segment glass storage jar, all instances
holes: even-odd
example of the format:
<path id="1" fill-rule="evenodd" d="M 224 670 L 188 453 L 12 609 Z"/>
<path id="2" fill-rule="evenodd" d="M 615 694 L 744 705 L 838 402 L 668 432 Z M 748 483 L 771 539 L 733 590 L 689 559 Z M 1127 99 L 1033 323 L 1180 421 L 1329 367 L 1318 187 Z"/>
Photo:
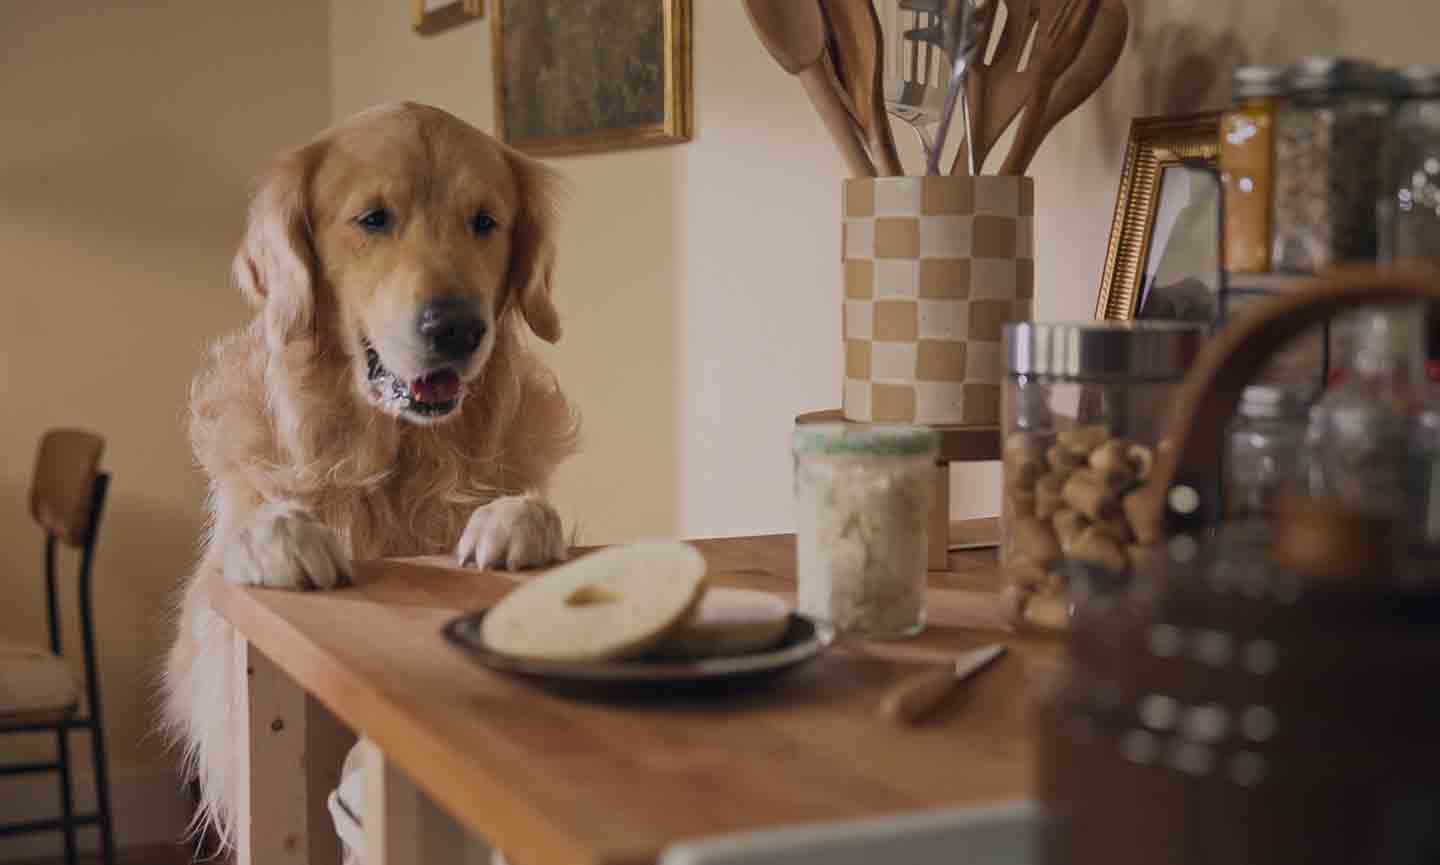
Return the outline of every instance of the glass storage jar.
<path id="1" fill-rule="evenodd" d="M 833 625 L 842 633 L 871 638 L 892 638 L 914 635 L 924 629 L 929 517 L 933 503 L 939 441 L 936 431 L 923 426 L 842 424 L 818 424 L 798 427 L 792 435 L 797 541 L 798 610 L 803 614 Z"/>
<path id="2" fill-rule="evenodd" d="M 1366 62 L 1332 57 L 1303 58 L 1288 71 L 1287 97 L 1276 115 L 1272 225 L 1272 270 L 1309 274 L 1341 261 L 1375 261 L 1378 251 L 1376 205 L 1382 189 L 1383 163 L 1382 154 L 1391 100 L 1390 79 L 1377 67 Z"/>
<path id="3" fill-rule="evenodd" d="M 1002 386 L 1002 459 L 1001 558 L 1004 575 L 1003 612 L 1013 621 L 1047 629 L 1064 628 L 1069 615 L 1064 563 L 1076 561 L 1124 574 L 1143 563 L 1158 540 L 1158 511 L 1145 484 L 1162 443 L 1170 399 L 1201 345 L 1203 325 L 1177 322 L 1091 322 L 1058 325 L 1028 322 L 1007 325 L 1003 334 L 1007 373 Z"/>
<path id="4" fill-rule="evenodd" d="M 1384 261 L 1417 260 L 1440 266 L 1440 66 L 1416 66 L 1403 69 L 1398 76 L 1401 101 L 1392 120 L 1387 162 L 1385 194 L 1382 200 L 1382 240 Z"/>
<path id="5" fill-rule="evenodd" d="M 1221 118 L 1220 163 L 1224 193 L 1224 266 L 1228 272 L 1263 273 L 1270 270 L 1270 232 L 1274 153 L 1273 126 L 1278 100 L 1284 91 L 1285 69 L 1277 66 L 1246 66 L 1235 69 L 1232 80 L 1233 106 Z"/>
<path id="6" fill-rule="evenodd" d="M 1310 388 L 1272 384 L 1257 384 L 1246 387 L 1228 432 L 1223 491 L 1226 514 L 1230 518 L 1266 517 L 1273 513 L 1275 495 L 1285 486 L 1301 481 L 1301 453 L 1305 439 Z"/>

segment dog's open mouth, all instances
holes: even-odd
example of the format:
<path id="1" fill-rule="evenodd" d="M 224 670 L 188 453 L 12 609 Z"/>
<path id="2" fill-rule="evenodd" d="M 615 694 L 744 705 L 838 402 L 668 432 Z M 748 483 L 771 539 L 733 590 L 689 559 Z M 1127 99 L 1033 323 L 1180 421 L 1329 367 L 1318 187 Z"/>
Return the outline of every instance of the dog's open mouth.
<path id="1" fill-rule="evenodd" d="M 362 337 L 367 367 L 367 382 L 371 396 L 378 404 L 395 413 L 409 412 L 429 418 L 439 418 L 457 409 L 463 393 L 463 382 L 455 370 L 447 368 L 437 369 L 410 380 L 403 379 L 390 371 L 382 363 L 378 352 L 368 340 Z"/>

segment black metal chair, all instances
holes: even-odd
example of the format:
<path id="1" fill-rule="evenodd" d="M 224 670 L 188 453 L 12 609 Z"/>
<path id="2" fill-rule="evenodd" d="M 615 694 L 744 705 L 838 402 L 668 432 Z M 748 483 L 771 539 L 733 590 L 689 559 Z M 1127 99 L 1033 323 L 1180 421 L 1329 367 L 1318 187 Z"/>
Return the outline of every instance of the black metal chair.
<path id="1" fill-rule="evenodd" d="M 77 863 L 77 828 L 94 825 L 99 831 L 102 862 L 114 865 L 115 856 L 96 657 L 91 590 L 91 568 L 110 475 L 97 470 L 105 441 L 95 434 L 79 430 L 51 430 L 41 440 L 30 498 L 30 512 L 46 534 L 44 559 L 47 599 L 49 650 L 0 643 L 0 674 L 10 665 L 8 681 L 21 684 L 0 695 L 0 734 L 54 733 L 57 753 L 54 761 L 0 764 L 0 777 L 56 772 L 59 781 L 61 817 L 0 825 L 0 838 L 53 831 L 63 834 L 66 865 Z M 79 598 L 84 688 L 80 693 L 63 659 L 57 581 L 57 549 L 62 543 L 79 551 Z M 96 814 L 75 814 L 69 734 L 79 729 L 90 732 L 97 806 Z"/>

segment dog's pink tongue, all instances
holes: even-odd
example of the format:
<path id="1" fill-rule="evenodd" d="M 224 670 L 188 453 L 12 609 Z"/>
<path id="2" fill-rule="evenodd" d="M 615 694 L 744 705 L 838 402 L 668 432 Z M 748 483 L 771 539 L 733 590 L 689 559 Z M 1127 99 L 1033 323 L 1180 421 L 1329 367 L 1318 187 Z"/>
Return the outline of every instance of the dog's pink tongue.
<path id="1" fill-rule="evenodd" d="M 460 377 L 452 370 L 443 370 L 420 377 L 411 383 L 411 394 L 414 399 L 424 403 L 439 404 L 451 402 L 457 397 L 460 387 Z"/>

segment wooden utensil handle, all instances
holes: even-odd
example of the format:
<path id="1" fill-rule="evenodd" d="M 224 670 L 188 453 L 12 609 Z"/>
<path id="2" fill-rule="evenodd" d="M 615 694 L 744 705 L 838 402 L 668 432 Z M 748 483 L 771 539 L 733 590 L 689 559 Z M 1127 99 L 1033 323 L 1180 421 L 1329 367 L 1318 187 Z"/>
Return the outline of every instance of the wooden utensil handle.
<path id="1" fill-rule="evenodd" d="M 1046 112 L 1055 83 L 1052 76 L 1038 81 L 1025 108 L 1018 128 L 1010 148 L 997 173 L 1001 175 L 1023 175 L 1038 148 L 1047 127 L 1045 123 Z M 1045 77 L 1046 72 L 1042 70 L 1040 74 Z"/>
<path id="2" fill-rule="evenodd" d="M 820 62 L 799 71 L 797 75 L 812 104 L 824 123 L 839 151 L 853 177 L 876 177 L 876 171 L 862 145 L 849 113 L 837 94 L 830 78 Z"/>
<path id="3" fill-rule="evenodd" d="M 882 715 L 895 722 L 907 724 L 916 722 L 936 708 L 958 684 L 953 665 L 940 670 L 907 676 L 889 692 L 882 701 L 880 709 Z"/>
<path id="4" fill-rule="evenodd" d="M 1220 472 L 1219 461 L 1226 430 L 1244 389 L 1291 339 L 1341 313 L 1355 308 L 1421 301 L 1440 302 L 1440 271 L 1430 268 L 1412 267 L 1385 269 L 1363 266 L 1333 268 L 1305 288 L 1255 304 L 1249 314 L 1234 321 L 1206 343 L 1175 395 L 1167 430 L 1174 447 L 1161 451 L 1153 477 L 1162 502 L 1177 483 L 1186 484 L 1203 496 Z M 1167 534 L 1192 528 L 1190 520 L 1167 509 L 1165 516 Z M 1204 515 L 1206 507 L 1195 512 Z"/>

